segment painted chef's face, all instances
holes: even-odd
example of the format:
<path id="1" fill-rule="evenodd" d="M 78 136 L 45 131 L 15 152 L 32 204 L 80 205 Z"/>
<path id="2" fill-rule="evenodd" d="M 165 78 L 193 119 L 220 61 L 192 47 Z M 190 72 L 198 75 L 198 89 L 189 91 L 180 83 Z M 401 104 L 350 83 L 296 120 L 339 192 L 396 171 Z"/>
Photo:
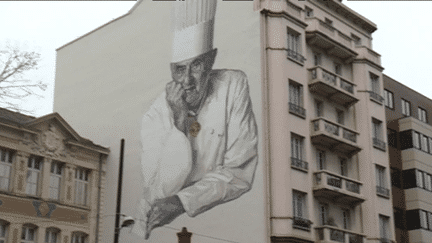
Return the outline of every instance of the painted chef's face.
<path id="1" fill-rule="evenodd" d="M 175 82 L 181 83 L 182 87 L 185 92 L 183 96 L 184 99 L 190 108 L 194 108 L 198 106 L 204 94 L 207 87 L 208 79 L 208 75 L 212 68 L 215 58 L 218 49 L 215 49 L 196 57 L 175 63 L 171 63 L 171 67 L 172 77 Z"/>

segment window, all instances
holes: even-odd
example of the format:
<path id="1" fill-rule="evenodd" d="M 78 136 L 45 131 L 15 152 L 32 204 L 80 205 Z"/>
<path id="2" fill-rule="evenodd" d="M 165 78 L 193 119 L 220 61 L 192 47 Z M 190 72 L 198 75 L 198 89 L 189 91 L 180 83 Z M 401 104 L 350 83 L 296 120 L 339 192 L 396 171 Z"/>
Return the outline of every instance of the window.
<path id="1" fill-rule="evenodd" d="M 425 185 L 425 189 L 429 191 L 432 191 L 432 187 L 431 180 L 432 179 L 430 174 L 424 173 Z"/>
<path id="2" fill-rule="evenodd" d="M 32 225 L 25 225 L 22 227 L 21 238 L 21 243 L 33 243 L 37 242 L 36 235 L 36 227 Z"/>
<path id="3" fill-rule="evenodd" d="M 402 109 L 402 114 L 406 116 L 411 116 L 411 109 L 410 102 L 403 99 L 401 99 Z"/>
<path id="4" fill-rule="evenodd" d="M 342 75 L 342 65 L 338 63 L 334 63 L 334 70 L 336 74 L 341 75 Z"/>
<path id="5" fill-rule="evenodd" d="M 77 168 L 75 172 L 75 202 L 76 204 L 85 206 L 87 205 L 88 191 L 88 178 L 89 174 L 88 170 L 87 170 L 83 168 Z"/>
<path id="6" fill-rule="evenodd" d="M 38 192 L 42 163 L 42 158 L 34 156 L 30 156 L 28 160 L 27 182 L 26 189 L 26 193 L 30 195 L 37 196 L 39 192 Z"/>
<path id="7" fill-rule="evenodd" d="M 404 211 L 402 209 L 394 208 L 394 222 L 396 227 L 401 229 L 405 229 L 406 228 L 405 226 Z"/>
<path id="8" fill-rule="evenodd" d="M 422 188 L 426 187 L 424 185 L 424 180 L 423 173 L 422 171 L 416 170 L 416 183 L 417 187 Z"/>
<path id="9" fill-rule="evenodd" d="M 389 189 L 387 188 L 386 175 L 385 167 L 384 167 L 377 165 L 376 166 L 376 175 L 377 191 L 377 195 L 387 197 L 391 196 L 390 195 Z"/>
<path id="10" fill-rule="evenodd" d="M 321 150 L 317 150 L 317 161 L 318 169 L 321 170 L 325 170 L 325 151 Z"/>
<path id="11" fill-rule="evenodd" d="M 88 238 L 87 234 L 86 234 L 82 232 L 74 232 L 72 235 L 71 243 L 88 243 Z"/>
<path id="12" fill-rule="evenodd" d="M 381 215 L 379 215 L 379 219 L 380 235 L 381 239 L 389 239 L 391 238 L 389 226 L 389 217 Z"/>
<path id="13" fill-rule="evenodd" d="M 46 230 L 45 239 L 45 243 L 60 243 L 59 232 L 61 232 L 57 229 L 53 228 L 49 228 Z"/>
<path id="14" fill-rule="evenodd" d="M 327 18 L 325 18 L 325 23 L 330 26 L 333 26 L 333 21 Z"/>
<path id="15" fill-rule="evenodd" d="M 432 137 L 429 137 L 428 139 L 429 143 L 428 141 L 429 147 L 429 153 L 432 153 Z"/>
<path id="16" fill-rule="evenodd" d="M 291 134 L 291 157 L 300 160 L 302 160 L 303 154 L 303 138 L 297 135 L 293 134 Z"/>
<path id="17" fill-rule="evenodd" d="M 307 214 L 306 205 L 306 195 L 308 194 L 294 190 L 293 191 L 293 213 L 294 217 L 302 218 L 304 219 L 308 218 Z"/>
<path id="18" fill-rule="evenodd" d="M 421 137 L 420 144 L 421 150 L 428 153 L 429 152 L 428 137 L 427 137 L 424 135 L 419 136 Z"/>
<path id="19" fill-rule="evenodd" d="M 419 120 L 424 122 L 427 123 L 427 114 L 426 110 L 419 107 L 418 108 L 418 118 Z"/>
<path id="20" fill-rule="evenodd" d="M 313 54 L 314 60 L 314 65 L 316 66 L 321 65 L 321 54 L 319 53 L 314 52 Z"/>
<path id="21" fill-rule="evenodd" d="M 394 97 L 393 93 L 385 89 L 384 92 L 384 98 L 385 106 L 390 108 L 393 109 L 394 107 Z"/>
<path id="22" fill-rule="evenodd" d="M 0 221 L 0 243 L 6 243 L 7 241 L 7 234 L 8 226 L 6 222 L 1 220 Z"/>
<path id="23" fill-rule="evenodd" d="M 382 137 L 382 122 L 376 119 L 372 118 L 372 134 L 373 138 L 381 139 Z"/>
<path id="24" fill-rule="evenodd" d="M 379 95 L 381 92 L 380 93 L 381 88 L 380 90 L 379 76 L 376 75 L 372 73 L 370 73 L 371 90 L 374 93 Z"/>
<path id="25" fill-rule="evenodd" d="M 12 164 L 13 159 L 12 158 L 12 152 L 8 150 L 1 148 L 0 149 L 0 190 L 9 191 L 9 187 L 11 178 Z"/>
<path id="26" fill-rule="evenodd" d="M 304 57 L 300 54 L 302 53 L 301 49 L 301 41 L 300 34 L 288 28 L 287 32 L 287 36 L 288 56 L 293 59 L 302 63 L 304 62 Z"/>
<path id="27" fill-rule="evenodd" d="M 337 120 L 337 124 L 338 123 L 342 125 L 344 125 L 344 112 L 342 110 L 336 109 Z"/>
<path id="28" fill-rule="evenodd" d="M 323 115 L 323 102 L 318 100 L 315 100 L 315 105 L 316 117 L 322 117 Z"/>
<path id="29" fill-rule="evenodd" d="M 428 225 L 427 212 L 422 210 L 419 210 L 420 216 L 420 224 L 421 228 L 426 229 L 428 229 Z"/>
<path id="30" fill-rule="evenodd" d="M 348 176 L 348 170 L 347 163 L 347 159 L 343 158 L 339 158 L 340 164 L 340 172 L 342 176 Z"/>
<path id="31" fill-rule="evenodd" d="M 428 212 L 428 222 L 429 230 L 432 230 L 432 213 L 430 212 Z"/>
<path id="32" fill-rule="evenodd" d="M 303 102 L 302 101 L 303 96 L 302 98 L 303 89 L 302 85 L 292 81 L 290 81 L 289 84 L 289 112 L 304 118 L 306 114 L 305 115 L 305 110 L 302 106 Z"/>
<path id="33" fill-rule="evenodd" d="M 352 38 L 356 46 L 361 46 L 362 43 L 361 38 L 353 34 L 351 34 L 351 38 Z"/>
<path id="34" fill-rule="evenodd" d="M 348 209 L 342 209 L 343 223 L 343 228 L 349 230 L 350 228 L 350 210 Z"/>
<path id="35" fill-rule="evenodd" d="M 420 149 L 420 133 L 413 131 L 413 147 L 417 149 Z"/>
<path id="36" fill-rule="evenodd" d="M 319 203 L 319 215 L 320 225 L 326 225 L 328 221 L 328 205 L 323 203 Z"/>
<path id="37" fill-rule="evenodd" d="M 50 188 L 50 199 L 58 200 L 60 196 L 61 181 L 62 175 L 62 167 L 63 167 L 61 163 L 52 161 L 54 162 L 51 163 L 51 169 Z"/>
<path id="38" fill-rule="evenodd" d="M 393 147 L 396 148 L 397 148 L 397 133 L 396 131 L 391 129 L 387 129 L 387 136 L 388 144 Z"/>
<path id="39" fill-rule="evenodd" d="M 309 8 L 310 7 L 305 7 L 306 18 L 307 17 L 313 17 L 314 16 L 313 13 L 313 9 Z"/>

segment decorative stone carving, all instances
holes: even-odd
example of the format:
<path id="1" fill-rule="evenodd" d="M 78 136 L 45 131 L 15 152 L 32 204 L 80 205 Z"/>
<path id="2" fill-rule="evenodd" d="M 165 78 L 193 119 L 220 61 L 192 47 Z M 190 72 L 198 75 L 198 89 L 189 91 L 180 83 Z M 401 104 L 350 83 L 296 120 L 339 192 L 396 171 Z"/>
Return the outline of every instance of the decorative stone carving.
<path id="1" fill-rule="evenodd" d="M 37 216 L 40 217 L 45 217 L 50 218 L 52 213 L 57 208 L 55 204 L 52 203 L 42 202 L 34 200 L 32 203 L 37 213 Z"/>
<path id="2" fill-rule="evenodd" d="M 25 133 L 24 137 L 21 141 L 21 143 L 28 146 L 32 151 L 49 156 L 54 157 L 66 157 L 67 151 L 65 148 L 64 143 L 62 137 L 54 125 L 50 124 L 48 130 L 44 132 L 39 136 L 33 134 Z"/>

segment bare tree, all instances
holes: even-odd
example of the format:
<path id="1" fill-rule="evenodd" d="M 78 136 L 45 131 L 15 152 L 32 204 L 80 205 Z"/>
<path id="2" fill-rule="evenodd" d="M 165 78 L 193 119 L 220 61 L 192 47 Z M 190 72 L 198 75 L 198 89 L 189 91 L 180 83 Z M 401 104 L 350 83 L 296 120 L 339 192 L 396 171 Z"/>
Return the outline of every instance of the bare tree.
<path id="1" fill-rule="evenodd" d="M 30 52 L 21 50 L 16 46 L 7 45 L 4 50 L 0 50 L 0 107 L 20 112 L 30 112 L 20 107 L 19 102 L 23 99 L 30 96 L 41 96 L 34 91 L 37 90 L 46 91 L 47 85 L 41 81 L 35 81 L 26 79 L 22 79 L 24 74 L 25 73 L 31 70 L 37 70 L 40 59 L 40 54 L 35 52 Z"/>

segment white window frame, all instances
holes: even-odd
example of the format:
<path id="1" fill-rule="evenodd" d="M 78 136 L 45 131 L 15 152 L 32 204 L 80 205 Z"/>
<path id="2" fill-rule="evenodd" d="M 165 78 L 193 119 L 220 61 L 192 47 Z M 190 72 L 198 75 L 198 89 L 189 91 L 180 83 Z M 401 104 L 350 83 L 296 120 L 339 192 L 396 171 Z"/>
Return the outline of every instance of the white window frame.
<path id="1" fill-rule="evenodd" d="M 421 149 L 420 142 L 421 144 L 420 140 L 420 136 L 421 137 L 420 133 L 419 133 L 415 131 L 413 131 L 413 147 L 417 149 Z"/>
<path id="2" fill-rule="evenodd" d="M 307 194 L 299 191 L 293 190 L 293 216 L 296 217 L 304 219 L 308 219 L 307 208 L 307 199 L 306 201 Z"/>
<path id="3" fill-rule="evenodd" d="M 326 168 L 326 152 L 323 150 L 317 149 L 317 155 L 316 153 L 317 157 L 316 155 L 317 160 L 317 164 L 318 170 L 325 170 Z"/>
<path id="4" fill-rule="evenodd" d="M 86 233 L 80 232 L 75 232 L 72 234 L 71 243 L 88 243 L 88 235 Z"/>
<path id="5" fill-rule="evenodd" d="M 390 107 L 388 108 L 394 109 L 394 96 L 392 92 L 388 90 L 384 89 L 384 100 L 385 106 Z"/>
<path id="6" fill-rule="evenodd" d="M 428 218 L 429 230 L 432 230 L 432 213 L 430 212 L 428 212 Z"/>
<path id="7" fill-rule="evenodd" d="M 340 174 L 343 176 L 348 177 L 348 160 L 345 158 L 339 158 L 340 166 Z"/>
<path id="8" fill-rule="evenodd" d="M 420 136 L 420 144 L 421 150 L 428 153 L 429 152 L 428 147 L 429 147 L 428 144 L 428 137 L 422 134 Z"/>
<path id="9" fill-rule="evenodd" d="M 351 220 L 350 211 L 351 210 L 347 209 L 342 208 L 343 227 L 345 229 L 350 230 L 351 228 Z"/>
<path id="10" fill-rule="evenodd" d="M 401 99 L 402 113 L 403 115 L 407 116 L 411 116 L 411 106 L 410 102 L 404 99 Z"/>
<path id="11" fill-rule="evenodd" d="M 46 229 L 45 238 L 45 243 L 60 243 L 61 239 L 60 241 L 59 231 L 60 232 L 58 229 L 53 228 L 48 228 Z"/>
<path id="12" fill-rule="evenodd" d="M 386 169 L 385 167 L 378 165 L 376 165 L 376 180 L 377 186 L 381 187 L 382 188 L 388 188 L 387 186 Z"/>
<path id="13" fill-rule="evenodd" d="M 430 228 L 428 226 L 428 214 L 427 212 L 423 210 L 419 210 L 420 226 L 422 229 L 426 229 Z"/>
<path id="14" fill-rule="evenodd" d="M 302 54 L 302 50 L 300 34 L 295 31 L 288 28 L 287 31 L 287 44 L 288 50 L 300 55 Z"/>
<path id="15" fill-rule="evenodd" d="M 322 61 L 322 57 L 321 53 L 315 52 L 313 52 L 314 61 L 314 65 L 316 66 L 320 66 L 322 62 L 321 59 Z"/>
<path id="16" fill-rule="evenodd" d="M 303 160 L 303 151 L 304 153 L 303 142 L 304 138 L 298 135 L 291 133 L 291 157 L 299 160 Z"/>
<path id="17" fill-rule="evenodd" d="M 425 183 L 424 182 L 425 188 L 426 190 L 431 191 L 432 191 L 432 178 L 430 174 L 424 173 L 424 177 Z"/>
<path id="18" fill-rule="evenodd" d="M 424 173 L 423 171 L 417 170 L 416 171 L 416 183 L 417 187 L 421 188 L 425 188 Z"/>
<path id="19" fill-rule="evenodd" d="M 373 138 L 376 138 L 382 140 L 383 135 L 382 126 L 382 121 L 378 120 L 374 118 L 372 118 L 372 133 Z"/>
<path id="20" fill-rule="evenodd" d="M 11 190 L 10 189 L 11 180 L 13 165 L 12 167 L 13 159 L 13 153 L 9 150 L 0 148 L 0 190 L 7 191 Z"/>
<path id="21" fill-rule="evenodd" d="M 303 107 L 302 97 L 303 95 L 303 88 L 301 84 L 296 83 L 292 81 L 290 81 L 289 84 L 289 102 L 300 107 Z"/>
<path id="22" fill-rule="evenodd" d="M 419 120 L 424 122 L 427 123 L 427 111 L 424 109 L 420 107 L 418 107 L 418 118 Z"/>
<path id="23" fill-rule="evenodd" d="M 37 228 L 33 226 L 27 225 L 25 225 L 22 227 L 21 238 L 20 242 L 23 243 L 34 243 L 38 242 L 37 239 Z"/>
<path id="24" fill-rule="evenodd" d="M 75 204 L 85 206 L 87 206 L 88 202 L 89 194 L 89 179 L 90 175 L 89 174 L 89 170 L 88 170 L 84 168 L 77 167 L 75 171 Z"/>
<path id="25" fill-rule="evenodd" d="M 39 191 L 41 177 L 41 173 L 43 164 L 43 159 L 39 157 L 34 156 L 30 156 L 28 160 L 28 167 L 26 181 L 26 194 L 35 196 L 39 196 Z"/>
<path id="26" fill-rule="evenodd" d="M 379 221 L 380 233 L 380 237 L 383 239 L 389 239 L 391 238 L 391 234 L 390 230 L 389 225 L 390 218 L 388 216 L 380 215 L 379 216 Z"/>
<path id="27" fill-rule="evenodd" d="M 50 195 L 49 193 L 49 198 L 54 200 L 58 200 L 60 199 L 60 195 L 62 182 L 62 178 L 63 164 L 59 162 L 55 161 L 52 161 L 51 165 L 50 184 L 49 189 Z"/>
<path id="28" fill-rule="evenodd" d="M 319 217 L 320 225 L 327 225 L 327 222 L 329 218 L 328 216 L 329 214 L 329 208 L 327 204 L 323 203 L 319 203 L 318 205 Z"/>
<path id="29" fill-rule="evenodd" d="M 379 95 L 381 95 L 381 90 L 379 76 L 372 73 L 370 73 L 370 77 L 371 91 Z"/>

